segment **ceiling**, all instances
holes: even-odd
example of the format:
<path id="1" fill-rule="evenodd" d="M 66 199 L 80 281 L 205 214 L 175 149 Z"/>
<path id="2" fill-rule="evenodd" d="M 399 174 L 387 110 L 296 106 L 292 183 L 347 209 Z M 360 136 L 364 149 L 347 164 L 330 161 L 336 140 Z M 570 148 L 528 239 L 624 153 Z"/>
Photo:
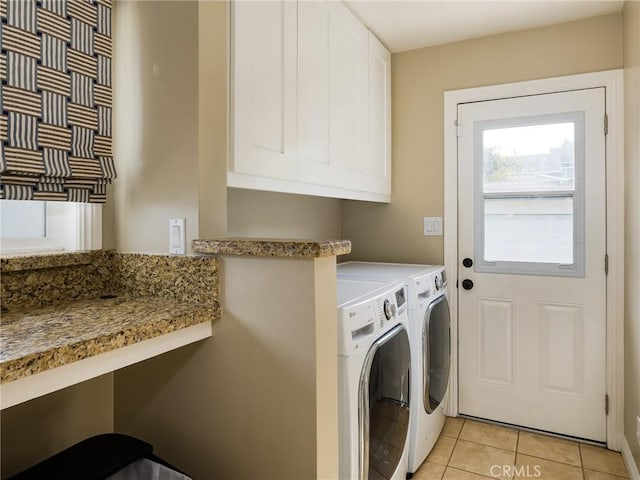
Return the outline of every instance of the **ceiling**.
<path id="1" fill-rule="evenodd" d="M 474 0 L 345 0 L 346 4 L 363 23 L 394 53 L 429 46 L 494 34 L 562 23 L 621 11 L 624 2 L 615 0 L 602 0 L 598 1 L 584 0 L 510 0 L 498 1 Z"/>

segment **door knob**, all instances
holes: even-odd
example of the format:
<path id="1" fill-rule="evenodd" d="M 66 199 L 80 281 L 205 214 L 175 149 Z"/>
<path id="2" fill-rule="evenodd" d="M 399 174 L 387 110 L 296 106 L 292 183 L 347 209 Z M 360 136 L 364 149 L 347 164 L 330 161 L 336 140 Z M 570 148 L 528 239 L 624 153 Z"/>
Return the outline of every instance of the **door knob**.
<path id="1" fill-rule="evenodd" d="M 468 279 L 464 279 L 462 283 L 462 287 L 466 290 L 470 290 L 472 289 L 474 285 L 472 280 Z"/>
<path id="2" fill-rule="evenodd" d="M 469 268 L 473 265 L 473 260 L 470 258 L 464 258 L 462 262 L 462 263 L 464 267 Z"/>

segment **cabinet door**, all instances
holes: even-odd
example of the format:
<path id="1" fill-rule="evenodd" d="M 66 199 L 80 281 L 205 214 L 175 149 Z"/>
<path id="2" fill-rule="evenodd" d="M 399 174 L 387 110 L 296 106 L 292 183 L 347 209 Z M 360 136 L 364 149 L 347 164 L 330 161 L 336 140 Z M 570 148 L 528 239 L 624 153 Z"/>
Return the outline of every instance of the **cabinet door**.
<path id="1" fill-rule="evenodd" d="M 331 37 L 332 26 L 335 21 L 335 2 L 323 0 L 309 0 L 298 2 L 298 145 L 299 179 L 304 182 L 327 185 L 331 180 L 331 164 L 329 155 L 330 103 L 330 64 L 332 53 Z"/>
<path id="2" fill-rule="evenodd" d="M 367 178 L 368 191 L 386 194 L 391 194 L 391 93 L 390 89 L 391 81 L 390 73 L 391 67 L 391 56 L 384 46 L 370 32 L 369 37 L 369 154 L 366 161 L 362 165 L 362 170 Z"/>
<path id="3" fill-rule="evenodd" d="M 341 2 L 321 0 L 299 2 L 298 32 L 298 139 L 300 170 L 300 180 L 304 182 L 361 190 L 360 165 L 364 161 L 368 135 L 368 31 Z"/>
<path id="4" fill-rule="evenodd" d="M 369 79 L 368 51 L 369 33 L 367 29 L 343 4 L 338 3 L 338 13 L 331 38 L 332 54 L 330 69 L 330 157 L 334 165 L 332 183 L 337 186 L 364 191 L 367 185 L 361 185 L 362 167 L 367 161 L 369 98 L 368 100 Z"/>
<path id="5" fill-rule="evenodd" d="M 233 53 L 232 112 L 233 140 L 230 171 L 237 173 L 282 179 L 293 179 L 297 178 L 296 155 L 296 86 L 297 54 L 296 50 L 297 6 L 295 2 L 281 1 L 239 1 L 233 3 Z"/>

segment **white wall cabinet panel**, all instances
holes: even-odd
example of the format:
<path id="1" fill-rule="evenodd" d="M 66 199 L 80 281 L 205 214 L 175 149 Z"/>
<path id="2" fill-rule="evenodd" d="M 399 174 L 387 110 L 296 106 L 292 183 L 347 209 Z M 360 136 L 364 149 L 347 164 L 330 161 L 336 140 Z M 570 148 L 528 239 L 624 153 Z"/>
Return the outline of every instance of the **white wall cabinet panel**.
<path id="1" fill-rule="evenodd" d="M 362 163 L 361 170 L 366 178 L 366 182 L 369 189 L 376 192 L 390 194 L 391 190 L 391 60 L 390 54 L 371 32 L 369 38 L 369 151 L 369 155 L 366 161 Z"/>
<path id="2" fill-rule="evenodd" d="M 360 186 L 361 165 L 367 161 L 368 149 L 368 117 L 369 113 L 368 84 L 369 67 L 368 62 L 368 52 L 369 32 L 360 22 L 343 4 L 339 2 L 331 40 L 333 54 L 330 67 L 330 155 L 335 166 L 333 180 L 335 185 L 347 188 L 359 187 L 364 190 L 366 185 Z"/>
<path id="3" fill-rule="evenodd" d="M 296 160 L 296 133 L 297 17 L 297 3 L 284 0 L 263 2 L 243 1 L 234 3 L 232 17 L 234 34 L 233 51 L 233 98 L 232 119 L 233 125 L 232 172 L 293 180 L 297 177 Z"/>
<path id="4" fill-rule="evenodd" d="M 233 142 L 226 184 L 236 187 L 352 199 L 389 202 L 390 196 L 390 54 L 340 1 L 312 0 L 293 2 L 285 0 L 262 2 L 235 1 L 232 13 L 232 92 L 231 113 Z"/>
<path id="5" fill-rule="evenodd" d="M 316 184 L 331 184 L 332 165 L 329 153 L 330 105 L 330 64 L 333 51 L 331 40 L 332 27 L 336 21 L 336 3 L 323 0 L 307 0 L 298 3 L 298 144 L 299 180 Z"/>
<path id="6" fill-rule="evenodd" d="M 366 161 L 368 133 L 368 31 L 350 11 L 340 2 L 321 0 L 299 2 L 298 10 L 298 147 L 300 180 L 309 183 L 351 189 L 366 190 L 366 185 L 361 185 L 361 164 Z"/>

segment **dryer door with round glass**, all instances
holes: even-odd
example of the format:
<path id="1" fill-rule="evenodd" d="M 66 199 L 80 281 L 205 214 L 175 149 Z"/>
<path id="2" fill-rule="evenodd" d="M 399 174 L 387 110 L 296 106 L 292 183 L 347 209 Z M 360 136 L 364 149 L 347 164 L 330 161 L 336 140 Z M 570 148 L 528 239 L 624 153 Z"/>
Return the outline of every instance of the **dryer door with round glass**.
<path id="1" fill-rule="evenodd" d="M 423 343 L 424 407 L 427 413 L 432 413 L 443 401 L 448 386 L 450 362 L 450 315 L 447 297 L 443 295 L 430 304 L 425 313 L 422 339 Z"/>
<path id="2" fill-rule="evenodd" d="M 387 479 L 396 478 L 399 463 L 405 450 L 409 419 L 410 346 L 406 329 L 402 326 L 397 326 L 374 343 L 367 355 L 360 383 L 360 479 L 383 478 Z M 402 468 L 402 479 L 407 471 Z"/>

